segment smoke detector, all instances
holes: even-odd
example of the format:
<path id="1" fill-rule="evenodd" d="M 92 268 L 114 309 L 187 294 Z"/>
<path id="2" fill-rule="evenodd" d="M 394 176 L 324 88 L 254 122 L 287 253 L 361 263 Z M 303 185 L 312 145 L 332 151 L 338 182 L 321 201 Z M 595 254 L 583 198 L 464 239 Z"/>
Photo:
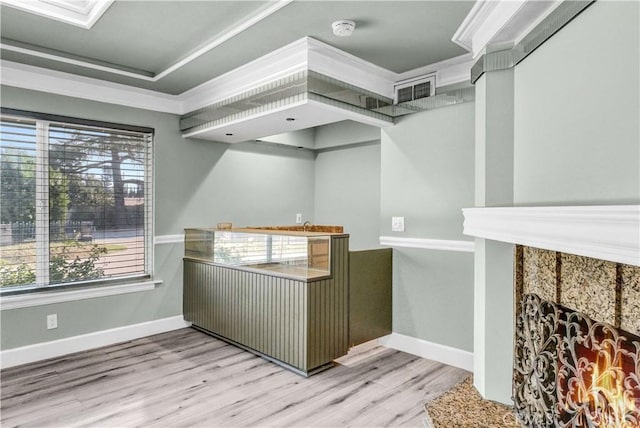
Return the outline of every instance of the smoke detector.
<path id="1" fill-rule="evenodd" d="M 340 37 L 346 37 L 351 36 L 356 26 L 356 22 L 349 20 L 339 20 L 334 22 L 333 22 L 332 26 L 333 30 L 333 34 Z"/>

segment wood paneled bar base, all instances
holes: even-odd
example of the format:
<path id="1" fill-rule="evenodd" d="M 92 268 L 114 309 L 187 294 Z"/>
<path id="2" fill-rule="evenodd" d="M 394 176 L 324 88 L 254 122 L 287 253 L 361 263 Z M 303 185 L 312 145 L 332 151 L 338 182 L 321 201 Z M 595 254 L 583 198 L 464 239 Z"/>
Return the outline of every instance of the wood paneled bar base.
<path id="1" fill-rule="evenodd" d="M 184 258 L 184 318 L 199 329 L 269 359 L 306 377 L 331 366 L 333 360 L 348 353 L 348 323 L 349 267 L 348 235 L 332 235 L 331 242 L 330 276 L 319 279 L 297 279 L 264 272 L 220 265 L 196 259 Z"/>

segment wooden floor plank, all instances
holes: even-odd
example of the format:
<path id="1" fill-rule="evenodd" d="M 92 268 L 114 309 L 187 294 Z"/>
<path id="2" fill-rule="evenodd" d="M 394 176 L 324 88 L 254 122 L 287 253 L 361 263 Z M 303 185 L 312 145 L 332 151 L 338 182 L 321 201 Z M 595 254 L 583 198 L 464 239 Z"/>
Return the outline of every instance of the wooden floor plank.
<path id="1" fill-rule="evenodd" d="M 76 427 L 187 427 L 196 426 L 219 427 L 290 426 L 323 427 L 422 426 L 425 403 L 453 386 L 470 373 L 462 370 L 369 343 L 355 349 L 347 356 L 337 360 L 335 367 L 306 379 L 261 358 L 193 329 L 187 328 L 58 358 L 3 370 L 0 374 L 0 422 L 1 426 Z"/>

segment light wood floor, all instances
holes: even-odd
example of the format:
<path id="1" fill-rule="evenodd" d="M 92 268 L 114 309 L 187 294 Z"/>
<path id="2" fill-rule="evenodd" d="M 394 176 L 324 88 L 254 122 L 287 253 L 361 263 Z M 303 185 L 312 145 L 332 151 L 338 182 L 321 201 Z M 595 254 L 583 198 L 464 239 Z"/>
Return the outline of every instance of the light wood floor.
<path id="1" fill-rule="evenodd" d="M 195 330 L 188 328 L 107 347 L 3 370 L 1 374 L 0 426 L 113 427 L 143 426 L 148 427 L 246 427 L 250 426 L 323 427 L 423 426 L 424 404 L 450 388 L 468 375 L 466 371 L 379 346 L 363 345 L 338 361 L 335 367 L 309 378 L 303 378 L 262 359 Z"/>

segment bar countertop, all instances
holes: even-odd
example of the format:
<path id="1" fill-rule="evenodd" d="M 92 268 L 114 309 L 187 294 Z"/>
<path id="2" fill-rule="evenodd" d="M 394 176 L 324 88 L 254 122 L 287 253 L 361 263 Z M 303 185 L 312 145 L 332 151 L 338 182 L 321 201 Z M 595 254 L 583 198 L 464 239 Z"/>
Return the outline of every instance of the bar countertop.
<path id="1" fill-rule="evenodd" d="M 208 228 L 195 228 L 197 229 L 214 231 L 215 232 L 227 232 L 250 233 L 262 233 L 280 235 L 303 236 L 313 237 L 314 236 L 348 236 L 344 232 L 342 226 L 312 225 L 305 226 L 301 225 L 295 225 L 291 226 L 265 226 L 247 227 L 226 229 Z"/>

